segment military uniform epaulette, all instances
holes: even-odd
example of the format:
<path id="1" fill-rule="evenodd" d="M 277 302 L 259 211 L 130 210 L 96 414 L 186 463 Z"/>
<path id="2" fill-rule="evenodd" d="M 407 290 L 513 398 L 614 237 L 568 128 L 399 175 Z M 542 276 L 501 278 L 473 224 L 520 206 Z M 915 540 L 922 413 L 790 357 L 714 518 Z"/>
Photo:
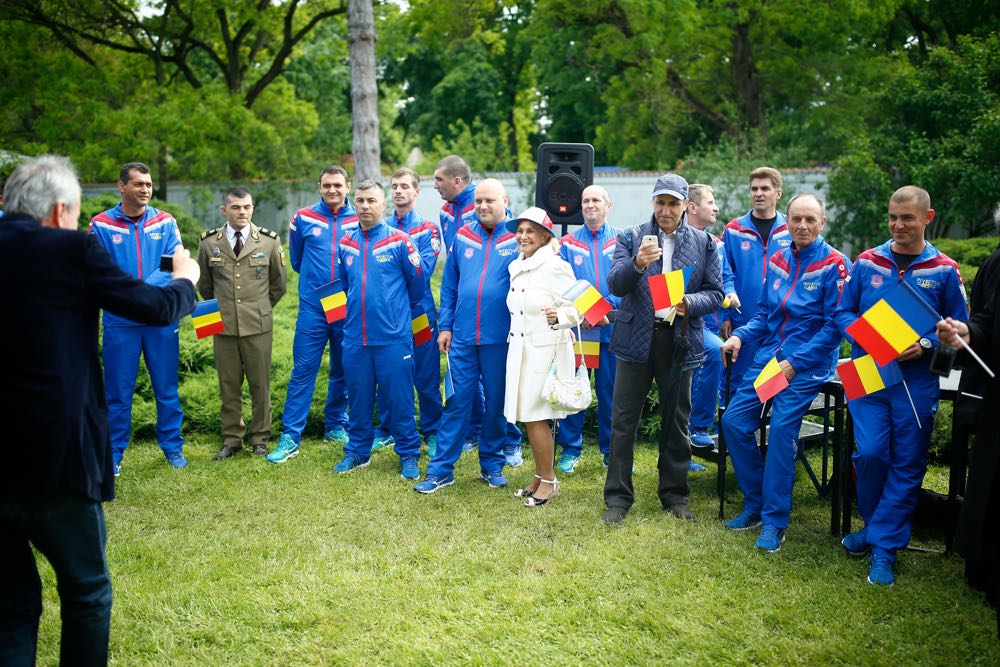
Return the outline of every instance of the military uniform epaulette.
<path id="1" fill-rule="evenodd" d="M 212 235 L 217 233 L 222 228 L 214 228 L 204 232 L 200 237 L 200 240 L 203 240 Z"/>
<path id="2" fill-rule="evenodd" d="M 279 238 L 277 233 L 266 228 L 260 227 L 259 229 L 260 233 L 275 239 Z"/>

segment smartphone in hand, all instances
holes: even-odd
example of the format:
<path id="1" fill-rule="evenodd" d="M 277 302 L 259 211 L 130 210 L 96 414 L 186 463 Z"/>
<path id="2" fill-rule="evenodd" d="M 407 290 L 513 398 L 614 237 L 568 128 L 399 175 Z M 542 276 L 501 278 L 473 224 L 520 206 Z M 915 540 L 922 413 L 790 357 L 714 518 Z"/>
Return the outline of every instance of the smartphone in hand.
<path id="1" fill-rule="evenodd" d="M 162 255 L 160 260 L 159 269 L 164 272 L 171 273 L 173 272 L 173 255 Z"/>

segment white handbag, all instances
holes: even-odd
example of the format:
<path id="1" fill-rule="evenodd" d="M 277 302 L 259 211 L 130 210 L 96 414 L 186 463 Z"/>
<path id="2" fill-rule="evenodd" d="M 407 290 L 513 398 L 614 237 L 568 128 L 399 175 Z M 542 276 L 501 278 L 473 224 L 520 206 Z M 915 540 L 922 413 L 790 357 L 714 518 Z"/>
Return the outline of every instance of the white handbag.
<path id="1" fill-rule="evenodd" d="M 590 380 L 585 363 L 581 363 L 572 376 L 568 379 L 559 373 L 559 361 L 556 357 L 550 366 L 542 391 L 543 398 L 555 409 L 563 412 L 574 413 L 585 410 L 590 406 L 592 399 Z M 579 327 L 577 327 L 577 339 L 580 349 L 580 357 L 584 356 Z M 573 356 L 573 348 L 571 342 L 568 346 L 569 355 Z"/>

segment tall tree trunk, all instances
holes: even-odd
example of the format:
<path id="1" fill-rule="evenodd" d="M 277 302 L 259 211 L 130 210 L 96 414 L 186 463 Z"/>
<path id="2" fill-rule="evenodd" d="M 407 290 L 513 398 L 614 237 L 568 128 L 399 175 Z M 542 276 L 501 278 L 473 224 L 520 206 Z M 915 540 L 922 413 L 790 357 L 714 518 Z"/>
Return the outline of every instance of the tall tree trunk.
<path id="1" fill-rule="evenodd" d="M 375 32 L 372 0 L 348 0 L 348 35 L 352 98 L 352 147 L 357 181 L 379 177 L 381 168 L 375 56 Z"/>
<path id="2" fill-rule="evenodd" d="M 746 129 L 757 130 L 760 140 L 766 142 L 768 128 L 762 86 L 754 58 L 750 34 L 750 28 L 757 15 L 753 11 L 747 20 L 735 26 L 732 36 L 732 45 L 733 55 L 731 63 L 731 69 L 735 91 L 742 103 L 743 109 L 743 124 Z"/>

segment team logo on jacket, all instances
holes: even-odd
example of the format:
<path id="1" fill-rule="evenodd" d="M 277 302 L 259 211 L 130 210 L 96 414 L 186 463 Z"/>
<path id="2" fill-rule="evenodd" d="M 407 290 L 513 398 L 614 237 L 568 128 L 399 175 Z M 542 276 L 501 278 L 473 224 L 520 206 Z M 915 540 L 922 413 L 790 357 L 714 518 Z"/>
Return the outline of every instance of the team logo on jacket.
<path id="1" fill-rule="evenodd" d="M 776 278 L 773 283 L 772 289 L 776 291 L 780 289 L 781 285 L 781 280 L 780 278 Z"/>
<path id="2" fill-rule="evenodd" d="M 464 253 L 465 258 L 468 259 L 472 258 L 474 253 L 474 249 L 472 248 L 466 248 L 465 252 Z"/>
<path id="3" fill-rule="evenodd" d="M 579 266 L 583 264 L 583 257 L 577 254 L 574 258 L 574 263 Z"/>
<path id="4" fill-rule="evenodd" d="M 803 286 L 806 291 L 814 291 L 820 287 L 820 283 L 816 281 L 811 281 L 807 282 L 802 282 Z"/>
<path id="5" fill-rule="evenodd" d="M 883 276 L 880 274 L 873 274 L 870 279 L 870 283 L 872 287 L 876 288 L 880 287 L 883 283 Z"/>
<path id="6" fill-rule="evenodd" d="M 349 267 L 353 265 L 354 257 L 353 255 L 348 255 L 344 260 L 345 264 Z"/>
<path id="7" fill-rule="evenodd" d="M 791 240 L 789 239 L 775 239 L 779 245 L 779 246 L 784 247 L 788 247 L 786 246 L 790 245 Z"/>
<path id="8" fill-rule="evenodd" d="M 937 281 L 923 278 L 919 278 L 915 281 L 919 287 L 926 289 L 934 289 L 939 287 L 941 283 Z"/>
<path id="9" fill-rule="evenodd" d="M 313 236 L 317 237 L 321 236 L 322 232 L 322 230 L 318 227 L 314 227 L 312 231 Z"/>
<path id="10" fill-rule="evenodd" d="M 158 232 L 153 232 L 149 234 L 149 236 L 152 240 L 161 240 L 163 236 L 162 233 Z"/>
<path id="11" fill-rule="evenodd" d="M 414 249 L 408 254 L 408 258 L 411 264 L 415 267 L 420 267 L 421 262 L 421 258 L 419 252 Z"/>
<path id="12" fill-rule="evenodd" d="M 112 237 L 112 242 L 115 244 L 121 244 L 123 241 L 123 237 L 119 234 L 114 234 Z"/>
<path id="13" fill-rule="evenodd" d="M 431 238 L 431 245 L 433 252 L 438 253 L 440 250 L 440 241 L 436 236 Z"/>
<path id="14" fill-rule="evenodd" d="M 499 248 L 497 251 L 500 256 L 505 257 L 509 256 L 516 251 L 514 248 Z"/>
<path id="15" fill-rule="evenodd" d="M 741 250 L 746 251 L 750 250 L 751 245 L 749 241 L 748 240 L 744 240 L 741 244 Z"/>
<path id="16" fill-rule="evenodd" d="M 376 261 L 379 263 L 386 263 L 392 261 L 392 256 L 385 254 L 380 254 L 375 256 Z"/>

